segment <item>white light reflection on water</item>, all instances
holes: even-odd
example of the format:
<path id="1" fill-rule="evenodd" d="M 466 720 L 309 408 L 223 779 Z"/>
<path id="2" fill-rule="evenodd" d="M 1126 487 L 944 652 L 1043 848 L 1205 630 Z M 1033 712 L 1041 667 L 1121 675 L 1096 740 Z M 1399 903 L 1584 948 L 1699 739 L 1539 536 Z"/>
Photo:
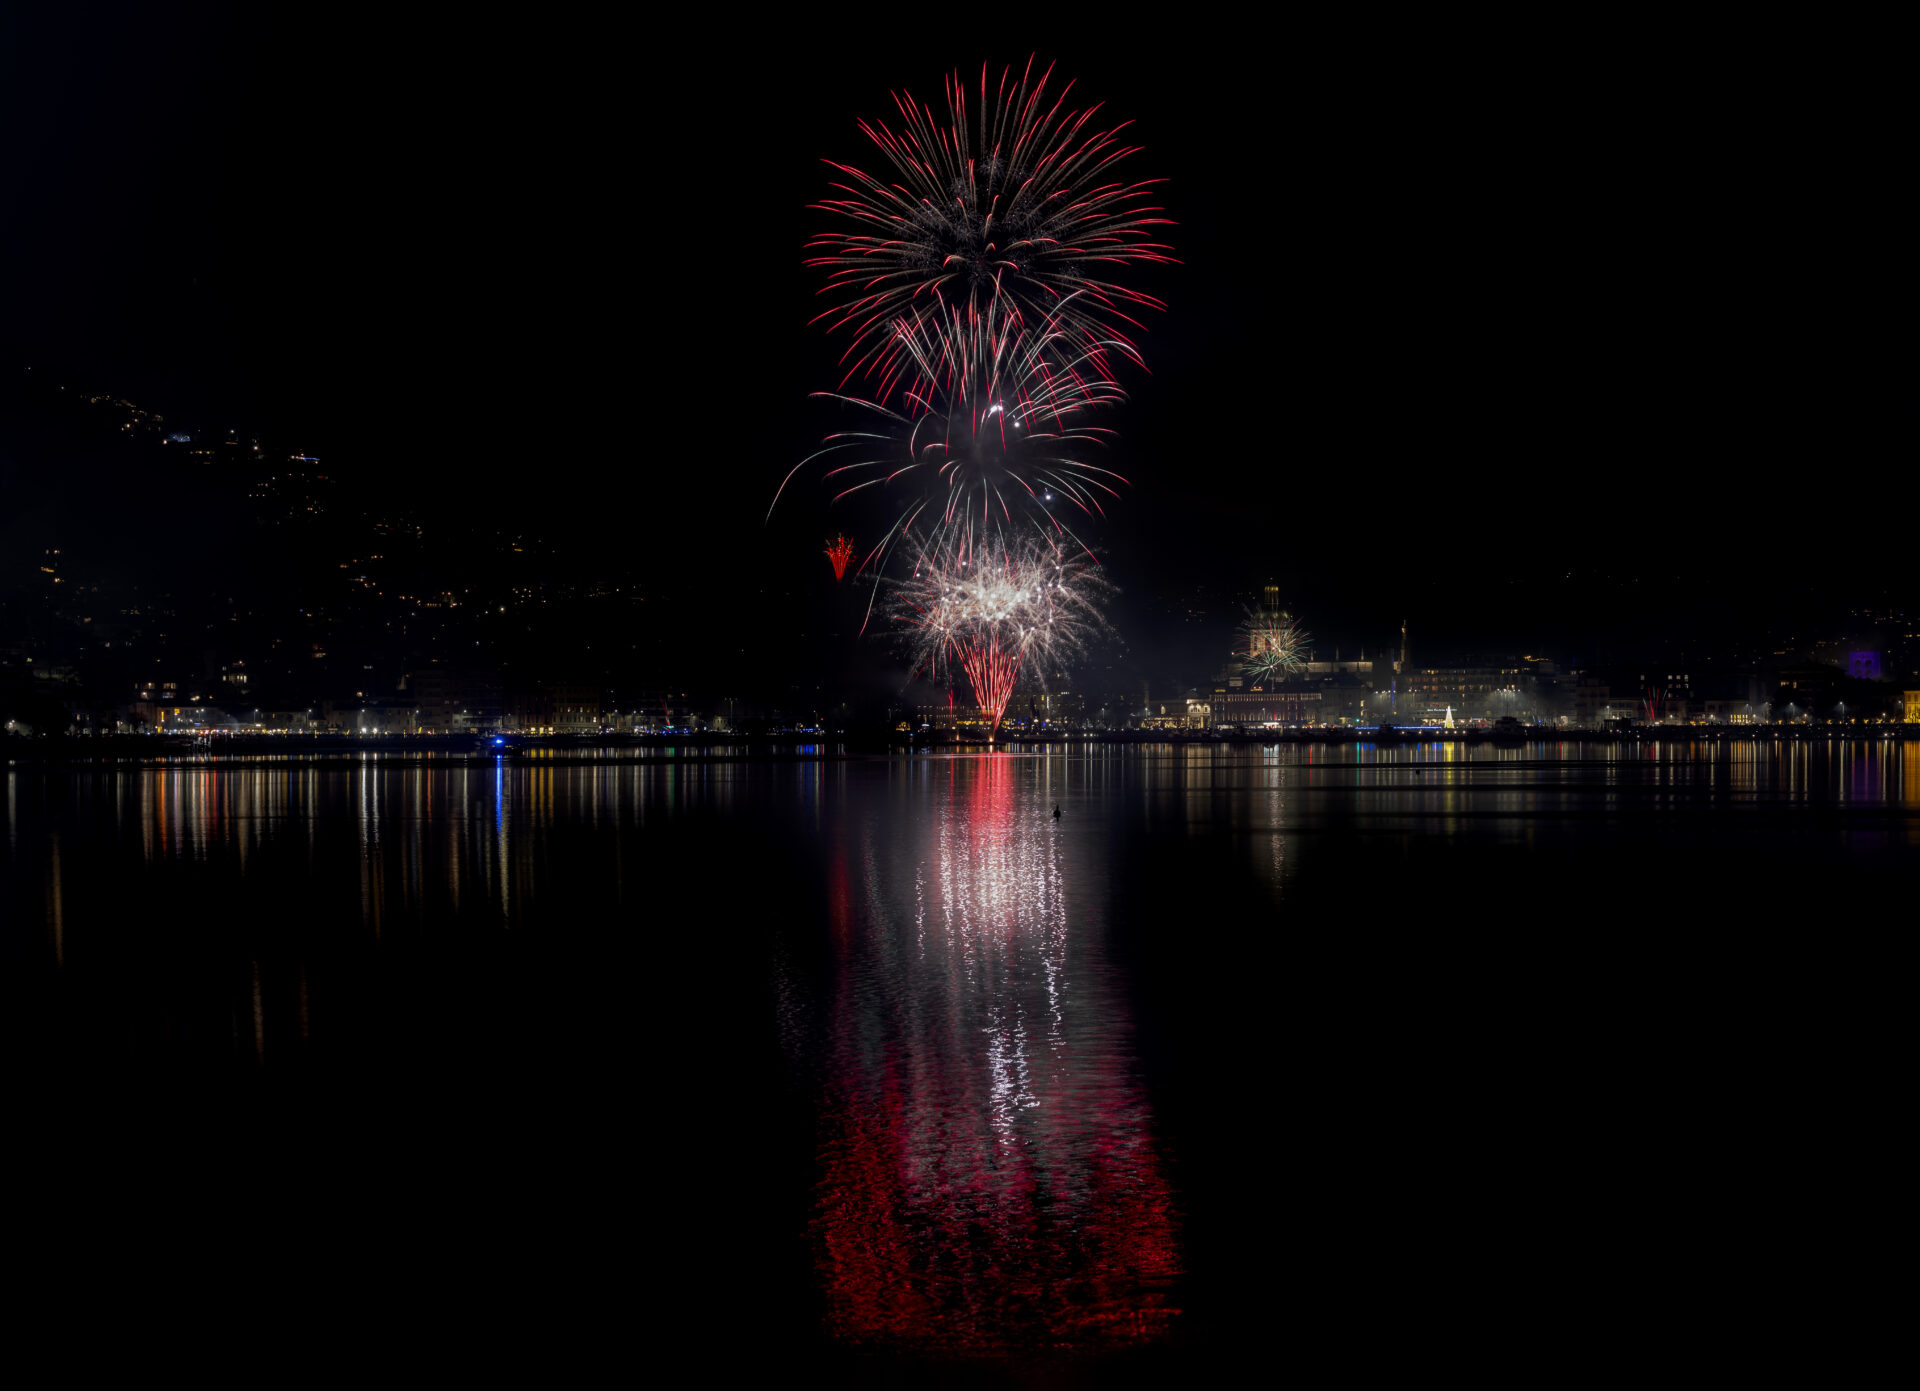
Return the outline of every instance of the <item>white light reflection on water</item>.
<path id="1" fill-rule="evenodd" d="M 828 887 L 835 962 L 823 1010 L 787 1010 L 791 1020 L 818 1020 L 816 1035 L 799 1047 L 823 1086 L 820 1206 L 812 1228 L 831 1330 L 843 1338 L 966 1352 L 1022 1346 L 1086 1346 L 1156 1338 L 1168 1329 L 1179 1259 L 1171 1190 L 1164 1176 L 1132 1047 L 1125 995 L 1104 956 L 1103 841 L 1084 784 L 1053 759 L 989 756 L 895 763 L 883 801 L 870 797 L 828 808 Z"/>
<path id="2" fill-rule="evenodd" d="M 586 890 L 641 929 L 670 921 L 676 887 L 623 875 L 622 858 L 668 834 L 725 839 L 759 815 L 829 864 L 835 887 L 829 982 L 781 981 L 790 1055 L 822 1097 L 838 1226 L 824 1271 L 844 1328 L 892 1338 L 988 1336 L 1002 1320 L 988 1264 L 1035 1272 L 1078 1230 L 1108 1311 L 1132 1309 L 1179 1255 L 1155 1193 L 1154 1121 L 1135 1064 L 1129 1001 L 1115 983 L 1106 895 L 1118 827 L 1195 844 L 1230 840 L 1225 870 L 1249 868 L 1283 899 L 1328 844 L 1363 836 L 1381 860 L 1458 835 L 1498 849 L 1550 843 L 1571 851 L 1569 867 L 1614 873 L 1603 852 L 1626 826 L 1656 848 L 1751 824 L 1801 835 L 1791 812 L 1817 807 L 1833 837 L 1920 844 L 1920 816 L 1872 816 L 1876 808 L 1920 808 L 1920 740 L 1720 741 L 1684 736 L 1633 745 L 1071 748 L 1057 755 L 738 764 L 698 757 L 460 762 L 442 759 L 234 760 L 134 767 L 7 769 L 5 923 L 40 970 L 72 973 L 134 941 L 182 978 L 217 958 L 221 1038 L 270 1070 L 327 1029 L 346 944 L 370 960 L 431 935 L 519 930 L 559 895 Z M 747 866 L 717 890 L 812 924 L 817 903 L 785 899 Z M 1118 1244 L 1120 1191 L 1146 1197 L 1141 1227 L 1162 1245 L 1129 1255 Z M 899 1267 L 861 1263 L 859 1230 L 901 1243 Z M 1036 1336 L 1051 1306 L 1017 1279 L 1035 1301 L 1012 1337 Z M 916 1331 L 946 1300 L 966 1316 L 935 1336 Z"/>

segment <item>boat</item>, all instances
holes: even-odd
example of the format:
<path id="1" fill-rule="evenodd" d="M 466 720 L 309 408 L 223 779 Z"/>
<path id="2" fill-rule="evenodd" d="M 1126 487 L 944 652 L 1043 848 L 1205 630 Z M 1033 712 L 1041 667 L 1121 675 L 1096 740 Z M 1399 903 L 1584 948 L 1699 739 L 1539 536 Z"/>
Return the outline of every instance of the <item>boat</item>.
<path id="1" fill-rule="evenodd" d="M 1527 743 L 1528 729 L 1514 716 L 1502 716 L 1494 721 L 1488 732 L 1488 738 L 1493 743 L 1514 745 Z"/>

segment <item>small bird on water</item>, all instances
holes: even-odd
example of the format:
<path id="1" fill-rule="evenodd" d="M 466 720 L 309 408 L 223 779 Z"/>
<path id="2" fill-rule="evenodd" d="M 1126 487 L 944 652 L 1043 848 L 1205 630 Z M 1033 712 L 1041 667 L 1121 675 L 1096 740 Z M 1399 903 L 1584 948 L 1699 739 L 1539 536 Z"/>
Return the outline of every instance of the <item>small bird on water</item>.
<path id="1" fill-rule="evenodd" d="M 1052 811 L 1052 817 L 1056 820 L 1060 819 L 1061 813 L 1058 804 L 1055 804 Z"/>

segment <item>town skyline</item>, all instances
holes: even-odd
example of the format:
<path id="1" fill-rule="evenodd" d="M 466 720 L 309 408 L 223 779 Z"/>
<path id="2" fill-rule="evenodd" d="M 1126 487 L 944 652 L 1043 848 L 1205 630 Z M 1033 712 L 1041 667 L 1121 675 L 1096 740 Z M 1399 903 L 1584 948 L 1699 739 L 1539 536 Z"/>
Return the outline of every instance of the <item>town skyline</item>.
<path id="1" fill-rule="evenodd" d="M 857 602 L 824 560 L 782 577 L 764 612 L 788 614 L 797 639 L 756 674 L 751 664 L 710 663 L 712 634 L 678 649 L 672 608 L 699 600 L 635 566 L 582 566 L 557 538 L 474 519 L 381 507 L 282 432 L 204 426 L 108 393 L 22 370 L 10 382 L 10 419 L 34 425 L 45 479 L 84 481 L 77 496 L 17 510 L 9 525 L 16 572 L 1 599 L 9 636 L 0 661 L 16 692 L 45 694 L 90 711 L 88 727 L 154 725 L 159 704 L 204 708 L 188 721 L 287 728 L 301 711 L 309 728 L 449 728 L 448 712 L 475 708 L 488 728 L 633 729 L 682 723 L 819 722 L 830 709 L 872 727 L 880 709 L 929 705 L 881 634 L 808 646 L 808 626 L 846 625 Z M 1920 686 L 1920 646 L 1902 609 L 1833 606 L 1825 624 L 1682 646 L 1659 640 L 1584 660 L 1516 632 L 1503 644 L 1414 629 L 1409 649 L 1390 615 L 1363 632 L 1318 630 L 1305 654 L 1316 667 L 1342 666 L 1344 694 L 1318 710 L 1330 719 L 1380 719 L 1378 692 L 1442 670 L 1471 670 L 1473 687 L 1525 672 L 1528 713 L 1587 724 L 1597 708 L 1614 719 L 1645 702 L 1647 686 L 1669 691 L 1669 712 L 1760 718 L 1776 703 L 1807 713 L 1850 698 L 1856 712 L 1895 713 L 1907 686 Z M 1233 630 L 1251 607 L 1281 603 L 1317 620 L 1315 594 L 1289 595 L 1273 580 L 1232 591 L 1205 583 L 1154 595 L 1135 607 L 1133 643 L 1119 634 L 1073 671 L 1050 674 L 1117 727 L 1164 704 L 1223 693 Z M 191 494 L 199 518 L 233 530 L 213 570 L 168 564 L 174 534 L 149 532 L 138 504 L 106 546 L 85 534 L 102 483 L 121 494 L 135 478 L 157 493 Z M 1285 722 L 1313 722 L 1295 701 Z"/>

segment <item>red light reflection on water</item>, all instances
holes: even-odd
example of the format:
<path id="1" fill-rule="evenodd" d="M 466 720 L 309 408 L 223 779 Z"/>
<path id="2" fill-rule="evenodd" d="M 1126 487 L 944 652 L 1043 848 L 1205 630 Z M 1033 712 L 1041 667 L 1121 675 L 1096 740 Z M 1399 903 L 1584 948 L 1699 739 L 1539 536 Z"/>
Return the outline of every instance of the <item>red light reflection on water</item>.
<path id="1" fill-rule="evenodd" d="M 1071 938 L 1058 829 L 1017 763 L 982 759 L 950 770 L 926 843 L 870 860 L 864 912 L 850 935 L 835 905 L 840 969 L 829 1028 L 828 1087 L 819 1202 L 812 1229 L 831 1330 L 841 1338 L 965 1354 L 1025 1347 L 1095 1346 L 1155 1339 L 1168 1331 L 1180 1262 L 1174 1195 L 1154 1146 L 1150 1114 L 1130 1049 L 1125 1002 L 1092 942 Z M 880 883 L 889 872 L 912 882 L 911 912 Z M 829 876 L 837 896 L 849 887 L 843 846 Z"/>

